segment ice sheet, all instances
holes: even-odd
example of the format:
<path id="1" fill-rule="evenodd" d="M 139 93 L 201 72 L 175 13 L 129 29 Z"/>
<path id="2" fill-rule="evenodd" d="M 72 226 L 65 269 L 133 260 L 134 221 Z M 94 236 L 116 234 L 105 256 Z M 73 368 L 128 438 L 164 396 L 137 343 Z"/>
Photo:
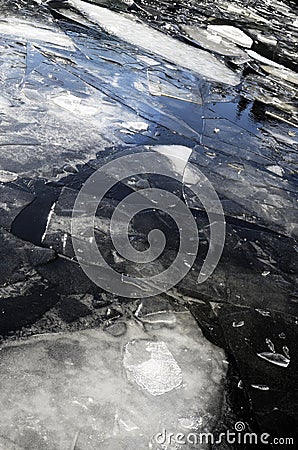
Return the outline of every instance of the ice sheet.
<path id="1" fill-rule="evenodd" d="M 38 27 L 35 23 L 25 22 L 13 18 L 6 22 L 0 20 L 0 34 L 32 41 L 41 41 L 64 47 L 70 50 L 74 50 L 74 46 L 70 38 L 69 38 L 62 32 L 58 32 L 54 29 L 46 28 L 42 28 Z"/>
<path id="2" fill-rule="evenodd" d="M 101 7 L 89 5 L 79 0 L 70 0 L 72 4 L 98 24 L 106 31 L 130 43 L 162 57 L 173 63 L 193 71 L 210 80 L 235 85 L 239 84 L 239 78 L 223 64 L 210 54 L 201 50 L 193 50 L 183 43 L 176 41 L 149 27 L 134 20 L 130 17 L 121 15 Z"/>
<path id="3" fill-rule="evenodd" d="M 127 321 L 127 331 L 123 336 L 115 337 L 99 329 L 41 337 L 1 349 L 1 362 L 0 371 L 3 384 L 0 397 L 6 412 L 0 418 L 0 445 L 2 449 L 7 441 L 19 448 L 30 446 L 32 450 L 54 449 L 59 450 L 70 448 L 74 439 L 76 447 L 87 449 L 104 449 L 147 448 L 158 449 L 158 444 L 154 437 L 158 432 L 167 431 L 201 432 L 212 430 L 216 424 L 223 395 L 223 382 L 227 367 L 223 351 L 209 343 L 202 335 L 190 313 L 176 313 L 178 323 L 174 329 L 162 328 L 153 332 L 144 332 L 132 321 Z M 137 375 L 137 385 L 128 375 L 133 369 Z M 185 429 L 184 424 L 192 421 L 193 425 Z M 161 363 L 160 369 L 156 364 Z"/>
<path id="4" fill-rule="evenodd" d="M 296 76 L 298 39 L 295 6 L 291 3 L 256 0 L 252 6 L 245 1 L 232 2 L 216 0 L 169 2 L 165 0 L 139 0 L 129 7 L 130 15 L 124 15 L 104 9 L 100 26 L 64 2 L 0 1 L 2 23 L 23 23 L 45 40 L 24 34 L 16 36 L 16 29 L 1 35 L 0 111 L 1 127 L 0 157 L 1 209 L 1 244 L 3 278 L 1 282 L 1 334 L 11 333 L 25 325 L 20 332 L 30 336 L 33 332 L 75 330 L 105 322 L 106 334 L 113 338 L 124 336 L 128 328 L 124 320 L 114 323 L 111 318 L 123 314 L 126 307 L 116 299 L 104 296 L 80 271 L 73 257 L 69 234 L 69 215 L 78 190 L 88 174 L 122 152 L 145 151 L 157 145 L 188 147 L 186 162 L 196 165 L 208 176 L 219 194 L 226 214 L 227 236 L 223 258 L 213 276 L 200 286 L 195 282 L 208 247 L 209 229 L 199 200 L 191 196 L 187 188 L 149 177 L 136 177 L 112 193 L 99 212 L 97 232 L 105 254 L 121 272 L 131 268 L 120 255 L 112 251 L 109 238 L 109 215 L 117 203 L 115 196 L 157 185 L 183 196 L 197 220 L 200 239 L 200 252 L 193 271 L 177 288 L 168 293 L 169 297 L 191 308 L 207 337 L 225 347 L 236 361 L 241 381 L 236 396 L 244 389 L 261 430 L 275 434 L 282 429 L 289 436 L 297 429 L 297 361 L 295 347 L 297 340 L 297 288 L 295 281 L 298 242 L 288 236 L 296 234 L 297 202 L 297 83 Z M 225 62 L 242 82 L 235 87 L 201 79 L 201 69 L 209 78 L 210 68 L 204 67 L 204 60 L 215 62 L 215 54 L 228 53 L 224 38 L 205 31 L 208 25 L 225 23 L 240 29 L 253 40 L 253 53 L 248 54 L 234 44 L 229 47 L 231 55 L 216 56 L 216 68 L 226 70 Z M 148 229 L 162 225 L 170 238 L 169 252 L 153 269 L 158 271 L 171 261 L 176 236 L 164 217 L 154 213 L 135 222 L 130 230 L 137 246 L 146 248 Z M 155 313 L 135 314 L 138 326 L 152 331 L 164 327 L 173 328 L 178 320 L 158 303 Z M 146 349 L 149 336 L 145 333 L 141 338 L 142 344 L 129 365 L 134 367 L 139 381 L 144 374 L 144 361 L 163 381 L 159 364 Z M 184 388 L 183 366 L 169 343 L 166 368 L 173 364 L 175 377 L 167 379 L 172 390 L 155 398 L 178 393 Z M 37 234 L 44 233 L 43 248 L 26 243 L 28 229 L 34 234 L 34 218 L 50 212 L 51 181 L 56 181 L 57 198 L 46 223 L 46 217 Z M 113 429 L 129 433 L 135 431 L 135 420 L 130 411 L 115 411 Z M 179 48 L 188 49 L 185 55 L 200 55 L 200 65 L 194 67 L 194 57 L 184 68 L 172 51 L 179 42 Z M 88 438 L 71 429 L 66 443 L 76 440 L 85 449 Z M 197 31 L 200 42 L 193 37 L 181 46 L 186 27 Z M 178 418 L 181 427 L 199 422 L 188 416 Z M 127 6 L 99 0 L 98 4 L 118 10 Z M 150 397 L 151 393 L 132 380 L 130 387 Z M 72 41 L 73 48 L 62 46 L 59 40 L 63 35 Z M 139 31 L 136 35 L 120 27 L 127 23 Z M 38 191 L 37 177 L 45 178 L 42 193 Z M 158 35 L 158 45 L 153 41 L 143 43 L 143 38 Z M 17 229 L 24 240 L 18 239 L 7 231 Z M 117 444 L 114 437 L 105 447 L 115 449 Z M 114 34 L 105 31 L 105 25 L 114 26 Z M 34 433 L 38 450 L 43 445 Z M 103 10 L 85 3 L 84 8 Z M 106 23 L 106 18 L 116 18 L 115 23 Z M 25 429 L 27 422 L 18 422 L 18 426 Z M 3 445 L 6 450 L 11 443 L 5 439 Z M 90 226 L 88 217 L 81 228 Z M 197 44 L 207 51 L 198 53 Z M 150 387 L 147 379 L 139 384 Z M 165 342 L 164 336 L 159 336 L 158 342 Z M 159 41 L 166 42 L 166 48 L 159 45 Z M 180 379 L 178 366 L 182 372 L 182 385 Z"/>

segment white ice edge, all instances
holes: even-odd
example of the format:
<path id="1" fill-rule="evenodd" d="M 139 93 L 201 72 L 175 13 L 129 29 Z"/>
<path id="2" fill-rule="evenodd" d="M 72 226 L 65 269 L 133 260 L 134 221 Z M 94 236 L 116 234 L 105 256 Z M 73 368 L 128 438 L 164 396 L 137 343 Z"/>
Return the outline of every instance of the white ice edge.
<path id="1" fill-rule="evenodd" d="M 48 28 L 43 29 L 36 26 L 36 25 L 29 22 L 21 21 L 12 17 L 9 21 L 0 21 L 0 35 L 15 36 L 31 41 L 42 41 L 53 44 L 59 46 L 68 48 L 74 50 L 75 48 L 71 39 L 62 32 L 57 32 Z"/>
<path id="2" fill-rule="evenodd" d="M 247 54 L 252 58 L 262 63 L 267 64 L 276 68 L 284 69 L 283 68 L 285 67 L 281 65 L 260 55 L 254 51 L 250 50 L 246 50 Z"/>

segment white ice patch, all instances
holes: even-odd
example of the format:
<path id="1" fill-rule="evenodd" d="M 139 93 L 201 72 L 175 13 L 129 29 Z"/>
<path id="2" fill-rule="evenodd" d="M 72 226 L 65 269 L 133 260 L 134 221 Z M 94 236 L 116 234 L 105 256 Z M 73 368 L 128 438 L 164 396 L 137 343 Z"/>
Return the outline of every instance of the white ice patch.
<path id="1" fill-rule="evenodd" d="M 123 361 L 128 377 L 134 381 L 143 389 L 147 390 L 151 395 L 156 396 L 164 394 L 180 386 L 182 382 L 182 373 L 180 368 L 167 346 L 164 342 L 156 342 L 144 340 L 136 340 L 128 343 L 125 347 L 124 359 Z"/>
<path id="2" fill-rule="evenodd" d="M 270 390 L 268 386 L 266 385 L 262 385 L 252 384 L 251 386 L 256 389 L 264 391 L 266 391 Z"/>
<path id="3" fill-rule="evenodd" d="M 66 47 L 72 50 L 76 49 L 75 48 L 71 39 L 62 32 L 58 32 L 49 28 L 39 28 L 34 24 L 29 22 L 25 22 L 15 18 L 11 18 L 7 21 L 1 21 L 0 26 L 0 34 L 12 36 L 16 36 L 30 41 L 41 41 L 53 44 L 62 47 Z"/>
<path id="4" fill-rule="evenodd" d="M 163 146 L 156 146 L 152 147 L 152 150 L 168 158 L 173 166 L 176 172 L 183 176 L 187 164 L 190 157 L 192 153 L 192 149 L 188 147 L 176 145 L 167 145 Z"/>
<path id="5" fill-rule="evenodd" d="M 297 85 L 298 85 L 298 74 L 291 70 L 281 66 L 279 67 L 272 66 L 268 65 L 262 65 L 262 69 L 266 71 L 268 73 L 273 76 Z"/>
<path id="6" fill-rule="evenodd" d="M 17 342 L 2 344 L 0 372 L 1 382 L 0 401 L 5 407 L 5 414 L 0 415 L 0 448 L 5 450 L 20 449 L 48 449 L 63 450 L 67 449 L 110 450 L 157 448 L 152 438 L 160 429 L 172 430 L 174 425 L 177 432 L 214 429 L 220 417 L 224 394 L 226 370 L 224 351 L 209 342 L 203 335 L 190 312 L 175 313 L 178 325 L 174 329 L 166 328 L 144 331 L 134 320 L 126 321 L 126 334 L 117 337 L 99 328 L 69 333 L 51 333 Z M 165 373 L 155 372 L 168 386 L 177 384 L 181 379 L 181 370 L 183 374 L 183 386 L 161 396 L 152 395 L 146 390 L 141 389 L 135 382 L 128 382 L 123 363 L 123 352 L 127 347 L 132 356 L 125 355 L 128 365 L 135 367 L 157 355 Z M 163 386 L 155 377 L 153 381 L 161 390 Z M 132 342 L 142 343 L 137 350 Z M 152 347 L 150 353 L 145 349 L 149 343 Z M 170 385 L 169 378 L 173 380 Z"/>
<path id="7" fill-rule="evenodd" d="M 268 45 L 273 45 L 273 46 L 277 45 L 277 39 L 271 36 L 264 36 L 263 34 L 259 33 L 257 35 L 257 39 L 258 41 Z"/>
<path id="8" fill-rule="evenodd" d="M 42 242 L 43 242 L 47 234 L 48 230 L 49 227 L 51 222 L 51 218 L 54 212 L 56 203 L 55 201 L 52 206 L 49 213 L 47 220 L 46 228 L 42 237 L 41 243 Z"/>
<path id="9" fill-rule="evenodd" d="M 6 98 L 1 95 L 0 96 L 0 108 L 10 107 L 11 106 L 11 102 Z"/>
<path id="10" fill-rule="evenodd" d="M 260 62 L 265 64 L 270 65 L 277 68 L 283 68 L 283 66 L 273 61 L 266 58 L 251 50 L 247 50 L 247 54 L 252 58 Z"/>
<path id="11" fill-rule="evenodd" d="M 241 30 L 235 27 L 228 25 L 208 25 L 207 30 L 215 33 L 229 40 L 242 47 L 248 48 L 252 48 L 251 47 L 254 41 Z"/>
<path id="12" fill-rule="evenodd" d="M 9 182 L 14 181 L 18 178 L 18 174 L 9 171 L 1 170 L 0 171 L 0 182 Z"/>
<path id="13" fill-rule="evenodd" d="M 210 30 L 202 29 L 195 26 L 183 26 L 182 29 L 186 32 L 189 37 L 198 43 L 203 47 L 208 50 L 227 56 L 243 56 L 244 52 L 237 46 L 232 44 L 230 40 L 225 39 L 221 36 Z"/>
<path id="14" fill-rule="evenodd" d="M 149 127 L 149 126 L 146 122 L 138 121 L 132 121 L 128 122 L 122 122 L 121 125 L 124 129 L 129 130 L 127 131 L 138 132 L 147 131 Z"/>
<path id="15" fill-rule="evenodd" d="M 140 60 L 149 66 L 154 66 L 159 65 L 159 62 L 153 59 L 148 57 L 149 56 L 142 55 L 138 55 L 138 59 Z"/>
<path id="16" fill-rule="evenodd" d="M 71 0 L 71 4 L 79 10 L 88 16 L 88 18 L 102 27 L 105 31 L 118 37 L 134 45 L 142 48 L 152 53 L 160 56 L 177 65 L 193 71 L 210 80 L 232 85 L 236 85 L 240 82 L 239 78 L 240 77 L 209 53 L 203 50 L 192 48 L 188 45 L 172 38 L 142 23 L 138 22 L 131 16 L 117 13 L 96 5 L 91 5 L 79 0 Z"/>
<path id="17" fill-rule="evenodd" d="M 272 166 L 267 166 L 267 169 L 271 172 L 281 177 L 284 175 L 284 171 L 282 167 L 275 165 L 270 165 Z"/>
<path id="18" fill-rule="evenodd" d="M 78 115 L 89 116 L 95 115 L 98 111 L 97 107 L 92 105 L 87 101 L 75 96 L 70 93 L 66 93 L 51 98 L 51 101 L 60 107 L 74 113 Z"/>

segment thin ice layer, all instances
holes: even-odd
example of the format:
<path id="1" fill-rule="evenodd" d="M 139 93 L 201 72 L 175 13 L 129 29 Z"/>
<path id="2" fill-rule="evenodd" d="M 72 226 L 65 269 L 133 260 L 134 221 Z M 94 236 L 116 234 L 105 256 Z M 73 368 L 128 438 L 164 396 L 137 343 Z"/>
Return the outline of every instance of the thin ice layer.
<path id="1" fill-rule="evenodd" d="M 49 179 L 63 173 L 62 167 L 68 163 L 75 164 L 88 161 L 99 151 L 112 143 L 119 145 L 122 141 L 121 130 L 123 121 L 131 122 L 137 120 L 137 115 L 127 109 L 120 104 L 112 101 L 98 90 L 87 86 L 76 77 L 68 73 L 66 69 L 47 59 L 31 43 L 9 42 L 3 41 L 0 48 L 0 59 L 2 66 L 0 77 L 2 83 L 0 89 L 3 93 L 3 100 L 0 115 L 2 116 L 1 125 L 0 150 L 1 160 L 0 169 L 3 177 L 9 178 L 9 174 L 36 176 L 45 176 Z M 57 51 L 57 47 L 51 47 L 52 51 Z"/>

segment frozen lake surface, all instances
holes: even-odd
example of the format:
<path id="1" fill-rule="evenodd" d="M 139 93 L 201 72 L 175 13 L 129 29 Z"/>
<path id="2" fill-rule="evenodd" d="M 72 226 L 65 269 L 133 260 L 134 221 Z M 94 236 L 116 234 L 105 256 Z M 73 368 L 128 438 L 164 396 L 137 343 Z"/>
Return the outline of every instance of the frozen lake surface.
<path id="1" fill-rule="evenodd" d="M 201 418 L 210 417 L 207 430 L 233 428 L 237 419 L 245 422 L 248 429 L 291 437 L 297 428 L 297 256 L 297 83 L 298 22 L 296 2 L 271 0 L 251 2 L 245 1 L 163 1 L 0 0 L 0 260 L 0 332 L 4 341 L 1 364 L 4 385 L 1 394 L 2 411 L 0 423 L 2 448 L 66 448 L 76 438 L 75 448 L 104 448 L 92 445 L 109 441 L 110 448 L 125 449 L 131 432 L 138 448 L 148 448 L 149 435 L 167 423 L 179 431 L 178 420 L 195 410 L 192 430 Z M 198 229 L 201 248 L 193 268 L 175 288 L 149 301 L 150 308 L 141 321 L 142 302 L 105 293 L 88 279 L 78 265 L 71 242 L 70 221 L 75 199 L 84 182 L 99 168 L 120 155 L 149 152 L 170 155 L 174 148 L 183 151 L 183 177 L 176 182 L 156 175 L 137 175 L 115 185 L 96 212 L 96 240 L 108 262 L 121 273 L 142 273 L 142 266 L 124 260 L 113 248 L 108 226 L 114 210 L 126 195 L 151 187 L 169 190 L 183 200 L 192 213 Z M 209 280 L 198 286 L 197 278 L 207 253 L 210 240 L 209 225 L 201 201 L 191 192 L 191 167 L 199 168 L 213 185 L 221 201 L 227 223 L 225 248 L 219 264 Z M 178 250 L 178 231 L 170 218 L 153 208 L 138 215 L 129 226 L 133 245 L 144 252 L 148 246 L 148 233 L 156 227 L 163 231 L 168 243 L 158 262 L 149 267 L 150 274 L 168 268 Z M 164 387 L 144 380 L 144 369 L 159 376 L 156 352 L 163 355 L 169 368 Z M 97 403 L 104 402 L 107 416 L 86 401 L 89 384 Z M 213 382 L 209 363 L 219 370 Z M 77 380 L 71 392 L 70 371 Z M 101 358 L 96 352 L 97 345 L 104 348 Z M 147 441 L 138 441 L 142 428 Z M 22 401 L 17 410 L 10 405 Z M 97 372 L 103 378 L 97 385 Z M 77 355 L 84 355 L 77 366 Z M 43 359 L 42 373 L 37 367 Z M 195 317 L 204 337 L 190 314 Z M 182 346 L 188 350 L 182 358 Z M 45 333 L 46 337 L 30 337 Z"/>

